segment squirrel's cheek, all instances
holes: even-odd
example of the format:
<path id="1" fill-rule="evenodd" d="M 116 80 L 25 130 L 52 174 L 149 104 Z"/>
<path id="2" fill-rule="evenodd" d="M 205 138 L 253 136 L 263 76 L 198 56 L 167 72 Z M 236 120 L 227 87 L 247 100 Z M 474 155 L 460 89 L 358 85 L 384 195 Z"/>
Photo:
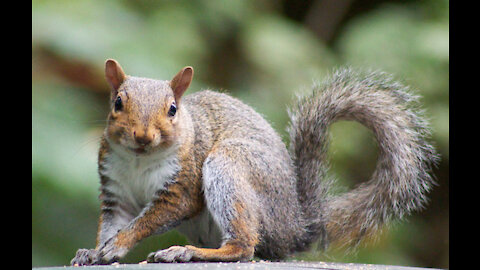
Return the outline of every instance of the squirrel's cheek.
<path id="1" fill-rule="evenodd" d="M 122 139 L 124 131 L 124 129 L 122 128 L 116 127 L 112 125 L 108 127 L 106 133 L 108 140 L 117 144 L 122 144 Z"/>
<path id="2" fill-rule="evenodd" d="M 161 135 L 162 135 L 161 131 L 160 131 L 154 135 L 153 142 L 152 141 L 153 146 L 155 146 L 159 145 L 162 141 Z"/>

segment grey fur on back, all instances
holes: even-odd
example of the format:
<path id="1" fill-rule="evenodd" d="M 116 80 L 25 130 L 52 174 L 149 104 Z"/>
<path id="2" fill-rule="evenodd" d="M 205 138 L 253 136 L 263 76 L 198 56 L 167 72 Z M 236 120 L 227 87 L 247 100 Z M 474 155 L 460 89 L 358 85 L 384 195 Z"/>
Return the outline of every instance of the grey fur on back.
<path id="1" fill-rule="evenodd" d="M 410 93 L 409 89 L 401 84 L 393 81 L 390 76 L 380 72 L 359 73 L 349 69 L 343 69 L 335 72 L 331 78 L 315 86 L 307 96 L 299 97 L 289 111 L 291 122 L 288 128 L 290 136 L 290 152 L 295 165 L 298 179 L 297 189 L 305 217 L 309 222 L 310 242 L 319 239 L 323 247 L 330 242 L 341 240 L 344 245 L 356 244 L 364 237 L 372 234 L 393 218 L 401 218 L 413 211 L 423 208 L 427 200 L 426 195 L 434 183 L 429 173 L 432 165 L 438 161 L 438 157 L 433 147 L 425 140 L 431 135 L 422 111 L 418 107 L 418 97 Z M 354 120 L 364 125 L 372 130 L 378 143 L 379 150 L 376 168 L 370 179 L 351 191 L 338 196 L 329 196 L 332 181 L 327 179 L 328 161 L 327 155 L 328 143 L 328 126 L 339 120 Z"/>

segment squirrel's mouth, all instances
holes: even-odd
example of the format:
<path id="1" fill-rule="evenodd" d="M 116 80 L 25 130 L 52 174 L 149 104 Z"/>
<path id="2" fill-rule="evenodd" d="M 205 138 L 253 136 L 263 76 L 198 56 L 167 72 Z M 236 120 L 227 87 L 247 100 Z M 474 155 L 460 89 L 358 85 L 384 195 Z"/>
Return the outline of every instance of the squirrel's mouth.
<path id="1" fill-rule="evenodd" d="M 171 146 L 172 144 L 169 142 L 164 142 L 158 145 L 149 145 L 151 144 L 144 146 L 139 145 L 133 146 L 127 146 L 126 148 L 130 151 L 138 155 L 147 155 L 152 153 L 156 151 L 161 151 Z"/>
<path id="2" fill-rule="evenodd" d="M 135 148 L 131 149 L 136 153 L 139 154 L 143 154 L 147 152 L 144 147 L 137 147 L 139 148 Z"/>

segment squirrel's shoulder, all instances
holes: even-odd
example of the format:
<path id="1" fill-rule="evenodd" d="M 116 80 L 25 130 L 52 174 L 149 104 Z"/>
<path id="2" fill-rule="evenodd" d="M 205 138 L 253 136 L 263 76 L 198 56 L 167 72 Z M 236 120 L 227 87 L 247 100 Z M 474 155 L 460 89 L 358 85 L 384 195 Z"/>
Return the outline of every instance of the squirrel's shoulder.
<path id="1" fill-rule="evenodd" d="M 251 107 L 243 102 L 237 98 L 225 93 L 209 90 L 202 90 L 188 95 L 183 98 L 182 101 L 186 106 L 189 111 L 196 111 L 201 110 L 208 111 L 215 114 L 219 113 L 227 115 L 236 114 L 249 114 L 256 113 Z"/>
<path id="2" fill-rule="evenodd" d="M 241 101 L 233 97 L 228 94 L 211 90 L 200 90 L 202 91 L 195 92 L 191 94 L 187 95 L 183 98 L 184 102 L 188 104 L 199 104 L 218 103 L 241 102 Z"/>
<path id="3" fill-rule="evenodd" d="M 262 122 L 265 120 L 253 108 L 239 99 L 226 93 L 218 92 L 210 90 L 201 90 L 203 91 L 196 92 L 186 96 L 183 101 L 186 105 L 188 110 L 191 112 L 200 111 L 204 111 L 214 115 L 221 116 L 221 118 L 228 119 L 232 121 L 236 121 L 245 122 L 245 120 L 249 120 L 258 122 Z"/>

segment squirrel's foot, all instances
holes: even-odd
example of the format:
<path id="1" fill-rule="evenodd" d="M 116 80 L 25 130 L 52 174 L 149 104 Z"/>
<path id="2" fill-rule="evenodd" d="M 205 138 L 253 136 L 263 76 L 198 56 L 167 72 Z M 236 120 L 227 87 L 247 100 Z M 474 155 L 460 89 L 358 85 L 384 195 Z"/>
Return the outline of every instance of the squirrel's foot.
<path id="1" fill-rule="evenodd" d="M 76 266 L 91 265 L 96 264 L 98 260 L 98 254 L 97 250 L 93 249 L 79 249 L 76 253 L 75 257 L 70 262 L 72 266 Z"/>
<path id="2" fill-rule="evenodd" d="M 170 247 L 170 248 L 150 253 L 147 258 L 147 262 L 156 262 L 154 263 L 161 262 L 187 262 L 191 260 L 193 255 L 194 251 L 188 248 L 189 247 L 175 246 Z"/>
<path id="3" fill-rule="evenodd" d="M 98 259 L 96 263 L 94 264 L 110 264 L 117 261 L 125 256 L 129 249 L 119 246 L 118 247 L 115 243 L 116 237 L 112 237 L 101 246 L 98 251 Z"/>

